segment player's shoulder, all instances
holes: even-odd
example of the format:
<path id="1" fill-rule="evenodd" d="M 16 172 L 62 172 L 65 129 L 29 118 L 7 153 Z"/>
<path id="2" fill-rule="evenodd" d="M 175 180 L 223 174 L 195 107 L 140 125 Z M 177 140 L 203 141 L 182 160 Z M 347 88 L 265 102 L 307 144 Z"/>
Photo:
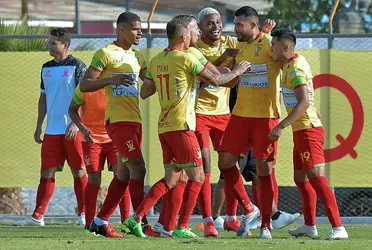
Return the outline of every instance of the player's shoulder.
<path id="1" fill-rule="evenodd" d="M 202 52 L 196 48 L 194 47 L 190 47 L 187 51 L 187 53 L 189 53 L 197 57 L 199 57 L 203 56 Z"/>
<path id="2" fill-rule="evenodd" d="M 42 65 L 42 68 L 52 67 L 56 65 L 56 63 L 53 58 L 52 60 L 50 60 L 46 62 Z"/>
<path id="3" fill-rule="evenodd" d="M 303 69 L 304 71 L 309 69 L 310 67 L 309 63 L 308 62 L 304 56 L 300 55 L 297 54 L 294 59 L 295 60 L 292 60 L 290 64 L 293 69 Z"/>
<path id="4" fill-rule="evenodd" d="M 265 33 L 262 32 L 258 42 L 261 43 L 265 44 L 263 45 L 271 46 L 272 38 L 271 34 Z"/>
<path id="5" fill-rule="evenodd" d="M 118 50 L 118 47 L 113 43 L 111 43 L 97 50 L 95 53 L 96 56 L 102 56 L 106 55 L 109 51 L 113 51 Z"/>
<path id="6" fill-rule="evenodd" d="M 229 35 L 225 35 L 227 36 L 221 36 L 220 41 L 224 44 L 228 46 L 235 45 L 237 44 L 237 40 L 233 37 Z"/>
<path id="7" fill-rule="evenodd" d="M 80 67 L 84 67 L 86 66 L 84 62 L 80 59 L 76 57 L 72 56 L 71 55 L 70 61 L 71 65 L 77 66 Z"/>

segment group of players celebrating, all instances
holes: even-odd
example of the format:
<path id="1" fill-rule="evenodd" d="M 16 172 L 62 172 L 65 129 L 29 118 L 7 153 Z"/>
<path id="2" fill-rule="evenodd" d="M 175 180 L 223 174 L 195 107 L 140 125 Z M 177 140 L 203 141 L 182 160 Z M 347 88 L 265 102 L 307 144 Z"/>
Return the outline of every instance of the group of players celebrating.
<path id="1" fill-rule="evenodd" d="M 169 45 L 147 64 L 141 52 L 131 47 L 138 44 L 142 34 L 140 17 L 130 12 L 122 13 L 117 20 L 117 40 L 96 52 L 88 69 L 80 60 L 67 54 L 71 35 L 64 29 L 52 29 L 48 42 L 49 52 L 55 58 L 43 65 L 41 75 L 41 91 L 35 141 L 42 144 L 41 176 L 34 214 L 23 224 L 44 225 L 44 215 L 55 188 L 55 174 L 67 160 L 75 179 L 74 186 L 78 204 L 79 222 L 91 233 L 118 238 L 122 237 L 109 222 L 109 218 L 119 204 L 123 231 L 141 237 L 155 236 L 187 238 L 197 238 L 187 224 L 198 201 L 203 215 L 204 237 L 217 236 L 220 228 L 236 232 L 237 236 L 244 237 L 251 235 L 250 229 L 260 228 L 259 238 L 270 239 L 272 228 L 282 228 L 294 222 L 300 215 L 278 211 L 278 187 L 275 176 L 277 141 L 287 127 L 291 126 L 293 133 L 293 151 L 294 179 L 301 196 L 304 225 L 288 231 L 293 236 L 317 237 L 316 218 L 316 200 L 320 198 L 332 227 L 326 239 L 348 239 L 348 233 L 342 225 L 335 196 L 325 178 L 323 146 L 325 134 L 314 104 L 314 91 L 310 66 L 304 57 L 295 53 L 296 36 L 290 29 L 274 29 L 275 21 L 266 20 L 260 32 L 257 10 L 245 5 L 233 13 L 237 41 L 229 36 L 222 36 L 222 24 L 219 12 L 209 7 L 200 11 L 197 20 L 191 15 L 178 15 L 168 22 L 166 29 Z M 159 138 L 163 154 L 164 177 L 154 184 L 144 197 L 145 163 L 141 152 L 142 132 L 139 98 L 145 99 L 157 93 L 161 109 L 158 124 Z M 97 215 L 95 210 L 105 159 L 114 174 L 105 200 Z M 212 210 L 210 139 L 219 156 L 218 163 L 221 175 L 215 190 Z M 146 218 L 146 214 L 162 198 L 159 221 L 152 227 Z M 252 182 L 253 203 L 249 198 L 242 179 Z M 283 101 L 289 115 L 280 120 L 280 106 Z M 41 127 L 47 113 L 47 125 L 45 135 L 41 141 Z M 222 220 L 220 213 L 224 199 L 226 203 L 226 217 Z M 237 204 L 243 207 L 242 219 L 237 219 Z M 135 213 L 129 216 L 130 203 Z M 138 83 L 139 77 L 143 82 L 141 87 Z"/>

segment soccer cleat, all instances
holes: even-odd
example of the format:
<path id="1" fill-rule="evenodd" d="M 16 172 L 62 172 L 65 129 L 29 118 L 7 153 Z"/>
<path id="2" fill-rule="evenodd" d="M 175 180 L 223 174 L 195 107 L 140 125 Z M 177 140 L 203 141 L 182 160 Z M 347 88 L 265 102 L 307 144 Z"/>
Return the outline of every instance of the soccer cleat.
<path id="1" fill-rule="evenodd" d="M 142 224 L 142 230 L 145 235 L 149 237 L 153 237 L 154 236 L 154 232 L 153 227 L 149 224 Z"/>
<path id="2" fill-rule="evenodd" d="M 224 223 L 224 230 L 229 231 L 237 232 L 239 229 L 241 224 L 239 220 L 235 219 L 236 220 L 227 221 L 225 218 Z"/>
<path id="3" fill-rule="evenodd" d="M 326 240 L 344 239 L 348 239 L 348 234 L 346 230 L 343 226 L 335 228 L 334 228 L 330 231 L 326 237 Z"/>
<path id="4" fill-rule="evenodd" d="M 309 238 L 317 238 L 318 236 L 318 232 L 316 226 L 309 226 L 303 225 L 295 229 L 289 229 L 288 232 L 291 236 L 297 237 L 301 236 L 305 236 Z"/>
<path id="5" fill-rule="evenodd" d="M 35 218 L 31 216 L 31 217 L 26 218 L 26 219 L 19 222 L 17 222 L 13 225 L 18 226 L 41 226 L 41 227 L 45 226 L 44 219 L 42 216 L 40 219 L 35 219 Z"/>
<path id="6" fill-rule="evenodd" d="M 280 213 L 279 217 L 276 220 L 272 220 L 272 228 L 275 229 L 281 229 L 291 224 L 297 220 L 300 216 L 300 214 L 299 213 L 291 214 L 285 212 L 279 211 Z"/>
<path id="7" fill-rule="evenodd" d="M 223 230 L 224 228 L 224 219 L 220 216 L 218 216 L 214 221 L 215 228 L 219 231 Z"/>
<path id="8" fill-rule="evenodd" d="M 261 220 L 260 222 L 259 218 L 258 218 L 254 220 L 249 223 L 249 229 L 255 229 L 259 228 L 261 225 Z M 258 226 L 259 224 L 260 226 Z"/>
<path id="9" fill-rule="evenodd" d="M 112 225 L 113 224 L 106 224 L 98 225 L 93 221 L 90 226 L 90 229 L 89 229 L 92 234 L 94 233 L 97 235 L 102 235 L 109 238 L 123 238 L 123 235 L 117 233 Z"/>
<path id="10" fill-rule="evenodd" d="M 143 233 L 141 223 L 136 221 L 133 216 L 130 216 L 129 218 L 125 220 L 123 224 L 122 229 L 125 228 L 125 230 L 129 230 L 132 234 L 138 237 L 144 238 L 147 236 Z"/>
<path id="11" fill-rule="evenodd" d="M 261 230 L 259 238 L 264 239 L 272 239 L 272 237 L 271 233 L 269 229 L 265 227 L 266 228 L 261 228 Z"/>
<path id="12" fill-rule="evenodd" d="M 163 231 L 164 229 L 163 225 L 158 222 L 156 222 L 153 227 L 153 231 L 156 232 L 161 233 L 162 229 Z"/>
<path id="13" fill-rule="evenodd" d="M 204 236 L 207 237 L 216 237 L 218 236 L 218 232 L 216 228 L 215 227 L 214 223 L 211 221 L 209 221 L 204 227 Z"/>
<path id="14" fill-rule="evenodd" d="M 99 236 L 101 235 L 97 234 L 93 231 L 94 232 L 90 231 L 90 228 L 85 228 L 85 230 L 84 231 L 87 236 L 94 236 L 95 237 Z"/>
<path id="15" fill-rule="evenodd" d="M 252 221 L 256 219 L 260 214 L 260 210 L 255 206 L 253 206 L 254 211 L 249 214 L 245 215 L 242 216 L 242 219 L 240 227 L 238 231 L 237 232 L 237 236 L 242 237 L 249 235 L 249 226 Z"/>
<path id="16" fill-rule="evenodd" d="M 85 227 L 86 225 L 86 221 L 85 214 L 80 214 L 82 215 L 78 216 L 78 221 L 80 226 Z"/>
<path id="17" fill-rule="evenodd" d="M 200 238 L 197 235 L 192 232 L 190 228 L 186 228 L 184 229 L 175 229 L 173 232 L 173 237 L 178 238 Z"/>

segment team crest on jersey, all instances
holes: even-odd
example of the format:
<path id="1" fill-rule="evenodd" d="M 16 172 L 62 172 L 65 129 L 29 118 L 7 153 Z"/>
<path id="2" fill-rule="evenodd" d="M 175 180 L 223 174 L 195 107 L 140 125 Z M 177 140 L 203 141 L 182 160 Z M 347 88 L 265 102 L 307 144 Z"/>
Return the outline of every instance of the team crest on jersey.
<path id="1" fill-rule="evenodd" d="M 255 53 L 255 57 L 258 57 L 260 54 L 262 50 L 262 48 L 263 47 L 259 46 L 257 47 L 256 48 Z"/>
<path id="2" fill-rule="evenodd" d="M 136 149 L 134 145 L 133 140 L 130 140 L 126 142 L 126 144 L 128 148 L 129 152 L 134 151 Z"/>
<path id="3" fill-rule="evenodd" d="M 69 76 L 69 69 L 67 68 L 65 68 L 63 74 L 63 76 Z"/>

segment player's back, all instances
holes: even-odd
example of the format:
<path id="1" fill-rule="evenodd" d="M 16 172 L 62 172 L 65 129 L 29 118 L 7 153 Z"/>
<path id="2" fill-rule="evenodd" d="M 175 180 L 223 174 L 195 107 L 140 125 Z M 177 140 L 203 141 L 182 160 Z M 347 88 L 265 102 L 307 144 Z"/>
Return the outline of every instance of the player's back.
<path id="1" fill-rule="evenodd" d="M 280 114 L 279 92 L 280 82 L 280 64 L 273 61 L 270 50 L 272 37 L 267 34 L 261 33 L 252 43 L 242 42 L 237 43 L 237 47 L 240 51 L 236 58 L 236 63 L 246 60 L 252 63 L 250 70 L 241 76 L 238 93 L 238 98 L 232 114 L 234 114 L 245 117 L 260 118 L 278 118 Z"/>
<path id="2" fill-rule="evenodd" d="M 189 129 L 194 130 L 195 128 L 195 108 L 196 86 L 196 74 L 200 73 L 200 69 L 195 68 L 195 60 L 198 62 L 196 58 L 189 53 L 176 50 L 164 50 L 152 59 L 149 68 L 149 72 L 150 76 L 155 83 L 156 88 L 161 109 L 158 126 L 159 130 L 159 134 L 170 131 L 185 130 Z"/>

